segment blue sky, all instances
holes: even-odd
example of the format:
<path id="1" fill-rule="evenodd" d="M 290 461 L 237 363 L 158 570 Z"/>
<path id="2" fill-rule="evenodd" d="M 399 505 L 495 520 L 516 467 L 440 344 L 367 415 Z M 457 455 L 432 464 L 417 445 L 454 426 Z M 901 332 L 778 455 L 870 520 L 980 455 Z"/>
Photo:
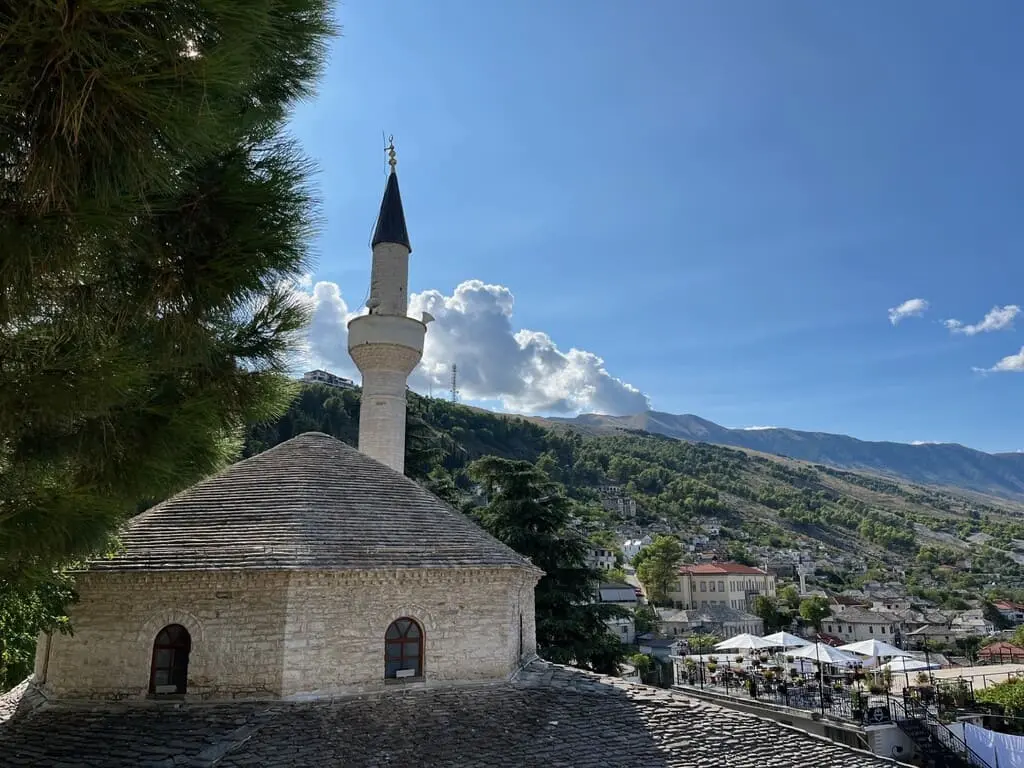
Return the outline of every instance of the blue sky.
<path id="1" fill-rule="evenodd" d="M 1024 6 L 1010 2 L 761 2 L 561 0 L 498 1 L 349 0 L 337 10 L 344 32 L 334 45 L 319 96 L 296 109 L 293 131 L 321 169 L 317 180 L 325 221 L 314 279 L 335 288 L 349 312 L 366 296 L 370 260 L 367 243 L 385 180 L 381 130 L 396 134 L 402 190 L 413 248 L 410 288 L 461 311 L 455 287 L 474 278 L 515 297 L 509 327 L 542 332 L 563 356 L 573 347 L 602 357 L 609 381 L 598 381 L 590 357 L 570 376 L 555 363 L 543 396 L 501 395 L 495 370 L 467 371 L 470 395 L 523 411 L 599 407 L 599 396 L 558 399 L 558 387 L 617 385 L 613 376 L 644 392 L 657 410 L 694 413 L 728 426 L 776 425 L 900 441 L 955 441 L 990 451 L 1024 449 L 1023 373 L 977 373 L 1022 350 L 1024 334 L 1011 328 L 970 335 L 948 331 L 942 320 L 977 323 L 995 306 L 1024 304 L 1024 159 L 1023 50 Z M 928 311 L 892 325 L 887 311 L 914 297 L 928 301 Z M 440 382 L 441 359 L 461 355 L 455 329 L 428 374 Z M 491 365 L 477 349 L 465 367 Z"/>

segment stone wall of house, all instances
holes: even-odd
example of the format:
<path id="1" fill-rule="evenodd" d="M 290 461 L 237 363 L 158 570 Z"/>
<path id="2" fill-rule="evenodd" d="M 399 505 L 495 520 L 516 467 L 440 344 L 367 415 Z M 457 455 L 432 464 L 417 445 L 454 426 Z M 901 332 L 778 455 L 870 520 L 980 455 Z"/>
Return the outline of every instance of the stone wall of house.
<path id="1" fill-rule="evenodd" d="M 425 638 L 423 679 L 401 685 L 423 686 L 505 679 L 519 667 L 520 659 L 535 654 L 534 589 L 538 576 L 522 569 L 479 570 L 316 572 L 223 571 L 164 573 L 88 573 L 79 578 L 80 601 L 71 612 L 74 636 L 42 637 L 37 650 L 36 675 L 46 693 L 59 698 L 134 699 L 148 695 L 154 639 L 164 626 L 181 623 L 192 636 L 186 696 L 201 699 L 313 697 L 379 690 L 399 683 L 384 680 L 384 636 L 390 623 L 400 617 L 414 618 L 422 626 Z"/>
<path id="2" fill-rule="evenodd" d="M 277 696 L 280 691 L 289 574 L 257 571 L 149 572 L 151 573 L 112 572 L 83 574 L 77 582 L 81 601 L 71 609 L 73 636 L 56 635 L 39 643 L 35 671 L 46 692 L 57 697 L 118 699 L 145 696 L 148 692 L 154 640 L 162 628 L 170 624 L 182 624 L 191 635 L 187 693 L 192 697 L 216 699 Z"/>
<path id="3" fill-rule="evenodd" d="M 520 658 L 535 653 L 534 603 L 533 590 L 538 577 L 521 569 L 337 572 L 295 573 L 289 588 L 290 605 L 286 635 L 282 695 L 293 699 L 357 693 L 386 689 L 393 685 L 426 686 L 505 679 L 518 667 Z M 419 622 L 424 634 L 423 677 L 414 681 L 388 681 L 384 679 L 385 634 L 392 621 L 406 616 Z M 523 647 L 520 655 L 520 613 L 524 614 L 522 626 Z"/>

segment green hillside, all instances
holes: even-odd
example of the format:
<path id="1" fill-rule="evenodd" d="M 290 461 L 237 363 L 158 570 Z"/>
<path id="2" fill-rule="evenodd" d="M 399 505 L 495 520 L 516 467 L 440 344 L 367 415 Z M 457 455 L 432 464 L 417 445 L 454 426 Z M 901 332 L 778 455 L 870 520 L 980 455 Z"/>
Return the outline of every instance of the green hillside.
<path id="1" fill-rule="evenodd" d="M 595 532 L 625 526 L 670 526 L 684 536 L 710 516 L 721 522 L 723 545 L 730 556 L 749 559 L 752 550 L 808 548 L 835 565 L 818 574 L 837 589 L 868 578 L 888 579 L 898 570 L 906 571 L 906 581 L 917 593 L 949 603 L 995 590 L 1009 594 L 1024 588 L 1024 572 L 1008 555 L 1012 539 L 1024 539 L 1024 518 L 1013 503 L 986 503 L 938 490 L 736 449 L 677 440 L 642 432 L 589 436 L 561 428 L 553 430 L 532 421 L 410 394 L 407 472 L 453 503 L 471 503 L 472 485 L 464 469 L 473 460 L 488 454 L 535 462 L 585 506 L 584 527 Z M 279 422 L 250 429 L 245 445 L 248 456 L 305 431 L 322 431 L 354 444 L 358 429 L 359 392 L 316 386 L 304 387 L 299 399 Z M 641 514 L 633 521 L 620 520 L 600 506 L 597 486 L 618 485 L 636 500 Z M 987 547 L 972 547 L 963 539 L 980 530 L 994 537 Z"/>

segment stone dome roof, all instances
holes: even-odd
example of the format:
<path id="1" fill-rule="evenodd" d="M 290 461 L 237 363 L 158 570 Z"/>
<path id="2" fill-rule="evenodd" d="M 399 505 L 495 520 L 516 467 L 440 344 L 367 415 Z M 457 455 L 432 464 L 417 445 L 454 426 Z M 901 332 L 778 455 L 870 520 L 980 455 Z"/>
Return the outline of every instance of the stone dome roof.
<path id="1" fill-rule="evenodd" d="M 322 433 L 305 433 L 235 465 L 133 518 L 121 532 L 122 549 L 115 557 L 90 562 L 91 571 L 248 569 L 357 570 L 520 567 L 537 570 L 535 566 L 409 478 L 334 438 Z"/>

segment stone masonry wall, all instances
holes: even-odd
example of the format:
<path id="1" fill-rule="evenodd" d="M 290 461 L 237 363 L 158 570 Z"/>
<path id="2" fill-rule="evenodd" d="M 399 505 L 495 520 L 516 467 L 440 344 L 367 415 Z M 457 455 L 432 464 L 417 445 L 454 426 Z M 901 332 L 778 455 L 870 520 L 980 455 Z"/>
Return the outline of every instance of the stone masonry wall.
<path id="1" fill-rule="evenodd" d="M 424 680 L 404 685 L 420 686 L 506 679 L 535 651 L 534 588 L 538 576 L 519 568 L 457 571 L 313 572 L 219 571 L 167 573 L 90 573 L 79 577 L 80 602 L 70 612 L 75 635 L 42 638 L 37 651 L 36 676 L 47 694 L 60 698 L 125 699 L 147 696 L 154 639 L 162 628 L 173 622 L 185 626 L 193 639 L 188 671 L 187 698 L 213 700 L 241 698 L 314 697 L 379 690 L 396 684 L 384 682 L 384 635 L 390 622 L 404 616 L 416 619 L 425 630 Z"/>
<path id="2" fill-rule="evenodd" d="M 409 260 L 410 253 L 403 245 L 390 243 L 380 243 L 372 250 L 372 259 L 370 297 L 381 301 L 376 311 L 382 314 L 405 315 L 408 307 L 408 297 L 407 293 Z"/>
<path id="3" fill-rule="evenodd" d="M 154 639 L 166 624 L 182 624 L 192 637 L 187 692 L 190 697 L 209 699 L 276 696 L 280 694 L 288 574 L 256 571 L 212 571 L 171 573 L 95 573 L 82 575 L 77 583 L 81 601 L 70 611 L 74 636 L 54 635 L 46 660 L 46 641 L 39 642 L 36 664 L 37 679 L 45 673 L 44 690 L 55 696 L 71 698 L 119 698 L 144 697 L 148 692 Z"/>
<path id="4" fill-rule="evenodd" d="M 530 614 L 524 618 L 525 654 L 533 652 L 533 588 L 537 578 L 518 569 L 453 571 L 325 572 L 294 574 L 289 592 L 290 607 L 283 678 L 283 693 L 286 697 L 301 698 L 357 693 L 385 689 L 398 683 L 384 680 L 384 637 L 390 622 L 405 616 L 419 621 L 424 633 L 424 681 L 404 684 L 418 686 L 507 679 L 519 664 L 519 607 Z"/>
<path id="5" fill-rule="evenodd" d="M 404 471 L 406 440 L 406 374 L 371 368 L 362 368 L 362 396 L 360 410 L 358 445 L 360 451 L 400 472 Z M 367 365 L 362 358 L 371 353 L 381 353 L 389 350 L 404 354 L 412 354 L 412 350 L 392 345 L 367 345 L 353 352 L 353 358 Z"/>

